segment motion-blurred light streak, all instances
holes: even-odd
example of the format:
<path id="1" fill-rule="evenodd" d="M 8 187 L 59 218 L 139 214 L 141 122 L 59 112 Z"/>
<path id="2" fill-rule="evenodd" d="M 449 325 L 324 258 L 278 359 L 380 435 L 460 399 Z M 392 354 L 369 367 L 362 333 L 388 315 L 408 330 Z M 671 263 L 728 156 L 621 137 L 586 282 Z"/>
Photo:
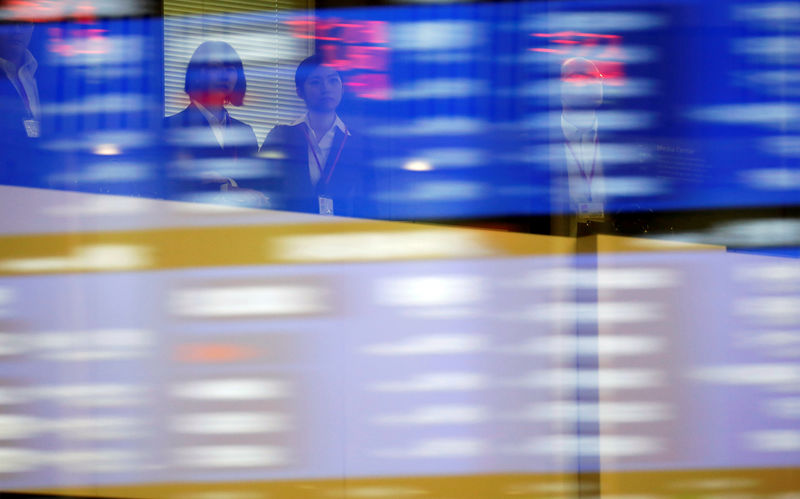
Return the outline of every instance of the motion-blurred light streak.
<path id="1" fill-rule="evenodd" d="M 403 459 L 456 458 L 464 458 L 477 457 L 486 454 L 487 447 L 487 443 L 481 439 L 473 438 L 435 438 L 414 443 L 406 448 L 389 449 L 376 451 L 375 454 L 380 457 L 390 457 Z"/>
<path id="2" fill-rule="evenodd" d="M 563 302 L 530 306 L 527 310 L 528 319 L 535 322 L 556 322 L 595 323 L 607 324 L 614 323 L 643 323 L 659 321 L 663 316 L 662 305 L 656 302 L 633 301 L 627 302 L 614 302 L 608 301 L 597 303 L 581 303 Z"/>
<path id="3" fill-rule="evenodd" d="M 17 388 L 23 399 L 34 400 L 49 400 L 63 405 L 67 407 L 84 408 L 102 408 L 144 406 L 148 399 L 148 392 L 145 387 L 135 384 L 109 383 L 53 385 L 27 388 Z"/>
<path id="4" fill-rule="evenodd" d="M 639 456 L 656 454 L 665 447 L 659 439 L 655 438 L 637 435 L 615 436 L 591 436 L 555 435 L 532 440 L 523 445 L 520 450 L 527 454 L 544 454 L 562 456 L 590 455 L 604 457 Z"/>
<path id="5" fill-rule="evenodd" d="M 378 392 L 414 392 L 447 391 L 465 391 L 482 390 L 490 387 L 490 381 L 485 375 L 468 372 L 435 372 L 418 374 L 406 380 L 398 381 L 388 381 L 374 382 L 369 385 L 371 389 Z"/>
<path id="6" fill-rule="evenodd" d="M 392 100 L 443 99 L 465 98 L 486 95 L 489 91 L 489 86 L 488 82 L 484 80 L 463 78 L 438 78 L 434 79 L 419 79 L 415 80 L 411 83 L 395 87 L 392 91 Z"/>
<path id="7" fill-rule="evenodd" d="M 557 11 L 549 12 L 547 16 L 530 16 L 524 20 L 524 27 L 530 30 L 575 31 L 608 32 L 612 33 L 619 32 L 644 31 L 660 27 L 667 23 L 667 19 L 662 15 L 643 12 L 618 10 L 613 12 L 597 10 L 598 11 L 561 12 Z"/>
<path id="8" fill-rule="evenodd" d="M 440 180 L 442 181 L 423 181 L 412 185 L 405 190 L 378 194 L 377 198 L 384 201 L 423 202 L 435 202 L 439 203 L 465 201 L 471 201 L 488 198 L 491 194 L 490 187 L 487 183 L 479 182 L 454 180 L 450 181 Z"/>
<path id="9" fill-rule="evenodd" d="M 746 439 L 751 447 L 756 450 L 766 452 L 795 452 L 800 451 L 800 431 L 793 429 L 788 429 L 782 430 L 774 429 L 770 430 L 755 431 L 745 435 Z"/>
<path id="10" fill-rule="evenodd" d="M 392 343 L 378 343 L 364 347 L 362 351 L 368 355 L 385 356 L 450 355 L 454 354 L 477 353 L 484 351 L 489 343 L 485 336 L 472 334 L 440 334 L 409 337 Z"/>
<path id="11" fill-rule="evenodd" d="M 62 116 L 71 115 L 81 116 L 103 114 L 138 112 L 148 111 L 155 105 L 149 96 L 126 93 L 106 93 L 86 96 L 71 100 L 66 100 L 62 102 L 42 103 L 42 113 L 48 115 L 58 115 Z"/>
<path id="12" fill-rule="evenodd" d="M 15 273 L 95 271 L 122 270 L 132 270 L 148 268 L 152 263 L 149 247 L 119 244 L 97 244 L 76 247 L 71 255 L 62 257 L 38 257 L 0 260 L 0 270 Z"/>
<path id="13" fill-rule="evenodd" d="M 775 27 L 775 23 L 781 26 L 783 22 L 795 22 L 800 21 L 800 6 L 796 2 L 786 1 L 779 1 L 777 2 L 760 2 L 746 3 L 742 5 L 735 5 L 732 11 L 733 18 L 742 21 L 750 21 L 754 20 L 765 21 L 764 25 Z"/>
<path id="14" fill-rule="evenodd" d="M 283 261 L 315 261 L 319 262 L 349 260 L 371 261 L 398 258 L 410 258 L 431 257 L 429 258 L 483 256 L 489 254 L 489 248 L 473 234 L 430 229 L 410 232 L 403 231 L 393 232 L 374 231 L 370 232 L 349 232 L 334 234 L 318 234 L 283 236 L 275 240 L 271 240 L 267 251 L 274 252 Z M 326 248 L 318 252 L 317 248 Z"/>
<path id="15" fill-rule="evenodd" d="M 289 457 L 285 448 L 274 446 L 237 445 L 207 445 L 201 446 L 180 447 L 174 450 L 174 460 L 179 467 L 202 469 L 225 468 L 260 468 L 274 466 L 285 465 L 289 463 Z"/>
<path id="16" fill-rule="evenodd" d="M 678 285 L 680 281 L 678 271 L 667 268 L 645 267 L 623 267 L 609 268 L 605 267 L 589 270 L 562 267 L 553 269 L 538 270 L 530 272 L 520 284 L 534 288 L 543 287 L 574 287 L 584 289 L 598 288 L 606 290 L 611 289 L 615 290 L 634 289 L 640 290 L 669 288 Z"/>
<path id="17" fill-rule="evenodd" d="M 509 353 L 524 355 L 535 354 L 549 356 L 559 356 L 576 355 L 580 356 L 595 355 L 600 355 L 604 358 L 627 356 L 636 356 L 660 353 L 666 342 L 662 338 L 630 335 L 601 335 L 597 337 L 582 338 L 568 336 L 533 339 L 521 345 L 515 346 L 509 349 Z"/>
<path id="18" fill-rule="evenodd" d="M 773 363 L 732 364 L 710 367 L 697 368 L 690 373 L 691 377 L 707 382 L 729 385 L 752 386 L 750 385 L 780 388 L 797 387 L 800 383 L 800 365 L 783 362 L 771 362 Z"/>
<path id="19" fill-rule="evenodd" d="M 465 116 L 449 116 L 447 117 L 419 118 L 404 124 L 394 125 L 379 125 L 374 127 L 369 131 L 370 135 L 390 137 L 403 136 L 453 136 L 478 135 L 482 133 L 489 127 L 489 123 L 483 120 Z"/>
<path id="20" fill-rule="evenodd" d="M 672 416 L 672 412 L 667 404 L 660 402 L 606 402 L 592 403 L 556 402 L 532 406 L 521 415 L 526 419 L 537 421 L 570 422 L 583 421 L 596 421 L 604 424 L 619 423 L 638 423 L 669 420 Z"/>
<path id="21" fill-rule="evenodd" d="M 467 20 L 449 20 L 445 21 L 426 21 L 394 23 L 391 27 L 392 50 L 401 51 L 422 50 L 426 52 L 440 50 L 463 49 L 473 47 L 480 47 L 485 42 L 486 36 L 483 23 Z"/>
<path id="22" fill-rule="evenodd" d="M 569 369 L 557 368 L 531 372 L 517 379 L 510 379 L 505 383 L 510 386 L 519 386 L 535 388 L 550 388 L 557 387 L 583 389 L 618 390 L 636 390 L 646 388 L 657 388 L 664 384 L 664 372 L 655 369 L 618 368 L 580 369 L 571 370 Z"/>
<path id="23" fill-rule="evenodd" d="M 800 170 L 795 170 L 787 168 L 763 168 L 743 171 L 741 175 L 743 182 L 756 188 L 770 190 L 795 190 L 800 189 Z M 796 155 L 800 158 L 800 152 Z"/>
<path id="24" fill-rule="evenodd" d="M 411 152 L 408 157 L 385 157 L 377 159 L 374 163 L 378 168 L 400 168 L 410 171 L 428 171 L 433 170 L 483 167 L 492 164 L 482 148 L 463 148 L 438 148 L 424 149 Z"/>
<path id="25" fill-rule="evenodd" d="M 326 290 L 315 286 L 282 284 L 278 285 L 259 285 L 255 285 L 201 287 L 181 289 L 172 293 L 170 302 L 173 313 L 179 316 L 191 317 L 224 318 L 256 316 L 311 314 L 324 312 L 329 309 Z"/>
<path id="26" fill-rule="evenodd" d="M 597 110 L 599 111 L 575 112 L 576 120 L 585 120 L 592 121 L 595 115 L 599 126 L 606 131 L 619 131 L 649 129 L 655 124 L 657 117 L 654 113 L 648 111 L 632 110 L 619 111 L 615 110 Z M 561 111 L 551 111 L 547 112 L 532 114 L 524 121 L 523 126 L 528 129 L 537 130 L 544 129 L 561 130 L 560 118 Z"/>
<path id="27" fill-rule="evenodd" d="M 171 390 L 172 394 L 176 397 L 184 399 L 227 401 L 246 400 L 261 400 L 279 398 L 284 398 L 291 395 L 290 387 L 283 381 L 272 379 L 242 378 L 233 378 L 229 379 L 216 379 L 180 382 L 174 385 Z"/>
<path id="28" fill-rule="evenodd" d="M 800 397 L 781 397 L 783 398 L 773 399 L 768 402 L 765 409 L 768 413 L 776 417 L 788 419 L 800 419 Z"/>
<path id="29" fill-rule="evenodd" d="M 694 109 L 688 112 L 689 118 L 699 121 L 704 121 L 737 125 L 758 125 L 783 131 L 787 129 L 795 130 L 800 129 L 800 104 L 792 104 L 785 102 L 767 102 L 763 103 L 727 104 Z"/>
<path id="30" fill-rule="evenodd" d="M 52 206 L 42 207 L 40 214 L 55 218 L 66 218 L 88 216 L 103 216 L 112 217 L 121 215 L 146 214 L 149 210 L 143 209 L 138 199 L 119 196 L 92 196 L 81 199 L 69 204 L 63 204 Z"/>
<path id="31" fill-rule="evenodd" d="M 765 61 L 784 64 L 789 63 L 795 63 L 800 60 L 800 56 L 794 48 L 800 41 L 800 37 L 794 36 L 768 36 L 754 37 L 735 39 L 731 41 L 731 48 L 734 53 L 747 55 L 753 57 L 757 57 L 761 58 Z"/>
<path id="32" fill-rule="evenodd" d="M 281 432 L 291 428 L 291 424 L 285 415 L 278 413 L 239 412 L 209 412 L 205 413 L 194 413 L 182 414 L 173 418 L 172 427 L 177 433 L 215 435 L 255 434 Z"/>
<path id="33" fill-rule="evenodd" d="M 382 426 L 411 426 L 465 424 L 474 424 L 486 422 L 490 420 L 489 412 L 486 407 L 475 405 L 461 405 L 452 404 L 448 405 L 431 405 L 417 408 L 405 414 L 393 414 L 383 415 L 375 417 L 375 423 Z"/>
<path id="34" fill-rule="evenodd" d="M 483 298 L 483 282 L 479 277 L 466 275 L 432 275 L 421 277 L 408 277 L 388 279 L 381 282 L 376 291 L 378 303 L 396 306 L 406 306 L 429 307 L 467 304 L 480 302 Z"/>

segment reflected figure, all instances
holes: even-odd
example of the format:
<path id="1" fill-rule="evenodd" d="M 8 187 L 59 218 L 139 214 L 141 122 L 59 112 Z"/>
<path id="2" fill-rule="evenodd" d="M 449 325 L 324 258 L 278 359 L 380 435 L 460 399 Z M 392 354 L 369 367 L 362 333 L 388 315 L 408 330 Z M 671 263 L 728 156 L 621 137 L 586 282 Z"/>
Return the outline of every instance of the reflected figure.
<path id="1" fill-rule="evenodd" d="M 182 111 L 165 119 L 168 144 L 171 150 L 169 170 L 172 187 L 180 199 L 216 202 L 266 208 L 266 198 L 255 190 L 243 189 L 240 183 L 259 175 L 260 163 L 256 157 L 258 145 L 254 132 L 249 125 L 232 117 L 224 106 L 229 105 L 242 106 L 246 91 L 246 80 L 242 61 L 235 49 L 227 43 L 219 41 L 208 41 L 198 46 L 191 58 L 187 68 L 184 89 L 192 102 Z M 237 193 L 234 195 L 208 195 L 215 192 Z"/>
<path id="2" fill-rule="evenodd" d="M 33 24 L 28 22 L 0 23 L 0 103 L 0 175 L 0 183 L 23 185 L 31 181 L 35 174 L 33 166 L 38 153 L 38 139 L 41 134 L 40 120 L 41 112 L 36 74 L 38 63 L 28 48 L 34 29 Z"/>
<path id="3" fill-rule="evenodd" d="M 340 74 L 316 54 L 299 63 L 295 76 L 296 93 L 306 104 L 307 112 L 290 125 L 278 125 L 271 130 L 262 146 L 262 154 L 279 159 L 283 182 L 281 189 L 282 202 L 279 207 L 288 210 L 331 215 L 356 216 L 366 213 L 364 202 L 369 173 L 364 140 L 350 131 L 336 112 L 342 98 L 343 86 Z"/>
<path id="4" fill-rule="evenodd" d="M 562 103 L 561 128 L 563 134 L 566 159 L 566 199 L 559 200 L 558 205 L 568 205 L 567 212 L 575 215 L 576 220 L 569 222 L 569 233 L 574 235 L 576 223 L 605 222 L 604 208 L 605 198 L 603 181 L 602 162 L 598 137 L 598 123 L 596 110 L 603 104 L 603 76 L 592 61 L 582 58 L 570 58 L 561 65 L 561 99 Z M 558 191 L 563 196 L 563 184 Z"/>
<path id="5" fill-rule="evenodd" d="M 38 62 L 27 48 L 34 30 L 32 23 L 20 23 L 0 24 L 0 66 L 3 70 L 0 74 L 0 99 L 2 111 L 0 121 L 3 135 L 10 134 L 16 138 L 35 138 L 40 136 L 39 120 L 40 116 L 40 108 L 38 88 L 35 76 L 38 66 Z"/>

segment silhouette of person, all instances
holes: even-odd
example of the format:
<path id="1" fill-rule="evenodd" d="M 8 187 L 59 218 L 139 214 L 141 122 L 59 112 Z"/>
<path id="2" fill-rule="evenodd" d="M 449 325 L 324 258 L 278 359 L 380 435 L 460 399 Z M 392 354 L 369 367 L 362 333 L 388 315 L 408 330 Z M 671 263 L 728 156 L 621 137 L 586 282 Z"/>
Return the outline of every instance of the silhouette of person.
<path id="1" fill-rule="evenodd" d="M 40 136 L 39 127 L 40 110 L 38 88 L 35 77 L 38 63 L 28 48 L 34 29 L 32 23 L 24 22 L 0 24 L 0 66 L 3 70 L 0 74 L 0 97 L 2 101 L 4 132 L 12 133 L 20 138 L 24 136 L 34 138 Z"/>
<path id="2" fill-rule="evenodd" d="M 603 76 L 592 61 L 577 57 L 568 59 L 561 64 L 561 94 L 562 110 L 560 125 L 563 134 L 566 168 L 557 173 L 558 182 L 556 189 L 558 211 L 568 215 L 566 220 L 561 218 L 559 224 L 569 223 L 570 227 L 562 227 L 559 232 L 566 231 L 574 235 L 575 225 L 589 222 L 600 223 L 605 221 L 604 208 L 605 198 L 601 152 L 598 129 L 597 109 L 603 104 Z"/>
<path id="3" fill-rule="evenodd" d="M 267 198 L 253 189 L 246 189 L 248 180 L 259 177 L 264 163 L 256 158 L 258 147 L 253 129 L 247 124 L 232 117 L 224 105 L 242 106 L 246 91 L 246 80 L 242 60 L 232 46 L 222 41 L 207 41 L 198 46 L 191 58 L 186 72 L 184 89 L 191 103 L 182 111 L 165 119 L 168 145 L 171 149 L 169 171 L 172 194 L 183 200 L 198 200 L 266 208 Z"/>
<path id="4" fill-rule="evenodd" d="M 370 176 L 364 140 L 346 126 L 337 113 L 343 94 L 343 83 L 339 73 L 319 56 L 315 55 L 302 60 L 295 73 L 296 93 L 305 103 L 307 112 L 290 125 L 277 125 L 270 131 L 261 148 L 262 154 L 279 158 L 279 168 L 283 177 L 280 208 L 288 210 L 331 215 L 357 216 L 366 214 L 366 194 Z"/>
<path id="5" fill-rule="evenodd" d="M 36 73 L 39 64 L 28 48 L 34 29 L 31 22 L 16 21 L 0 23 L 0 111 L 0 158 L 0 183 L 25 184 L 32 160 L 31 154 L 36 150 L 37 139 L 40 135 L 40 117 L 41 113 Z"/>

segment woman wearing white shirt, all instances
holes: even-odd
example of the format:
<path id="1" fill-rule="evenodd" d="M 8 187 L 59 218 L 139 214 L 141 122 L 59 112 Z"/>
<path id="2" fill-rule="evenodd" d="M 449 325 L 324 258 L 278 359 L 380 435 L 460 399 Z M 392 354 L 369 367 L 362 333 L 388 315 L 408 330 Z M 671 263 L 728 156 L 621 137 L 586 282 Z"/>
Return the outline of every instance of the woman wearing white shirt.
<path id="1" fill-rule="evenodd" d="M 271 130 L 261 148 L 262 155 L 280 159 L 273 160 L 283 179 L 279 194 L 280 200 L 276 205 L 282 209 L 329 215 L 366 216 L 371 214 L 367 207 L 366 199 L 372 182 L 372 175 L 365 140 L 348 128 L 337 113 L 343 92 L 343 83 L 338 72 L 319 56 L 311 56 L 300 63 L 296 71 L 295 80 L 297 94 L 306 104 L 307 112 L 289 125 L 278 125 Z"/>

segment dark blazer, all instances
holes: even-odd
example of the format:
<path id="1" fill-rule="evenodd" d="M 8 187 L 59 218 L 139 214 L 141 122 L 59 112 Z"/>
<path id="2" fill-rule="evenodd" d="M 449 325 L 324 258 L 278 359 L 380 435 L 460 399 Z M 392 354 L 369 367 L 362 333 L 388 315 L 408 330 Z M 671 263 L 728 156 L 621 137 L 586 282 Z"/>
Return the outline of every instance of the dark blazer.
<path id="1" fill-rule="evenodd" d="M 210 183 L 203 179 L 211 174 L 234 179 L 241 187 L 252 188 L 263 175 L 264 162 L 257 159 L 258 146 L 254 132 L 249 125 L 228 115 L 227 125 L 223 130 L 225 148 L 220 146 L 208 122 L 196 105 L 192 103 L 179 113 L 164 119 L 168 163 L 166 168 L 170 186 L 170 197 L 181 197 L 190 192 L 211 192 L 219 190 L 219 183 Z"/>
<path id="2" fill-rule="evenodd" d="M 0 101 L 2 112 L 0 115 L 0 131 L 2 131 L 3 139 L 9 141 L 9 143 L 28 138 L 24 125 L 24 120 L 30 117 L 21 98 L 11 82 L 1 70 L 0 72 Z"/>
<path id="3" fill-rule="evenodd" d="M 38 147 L 40 139 L 28 137 L 24 125 L 24 119 L 31 118 L 21 98 L 12 84 L 3 71 L 0 71 L 0 183 L 16 185 L 31 185 L 32 178 L 39 173 L 37 169 Z"/>
<path id="4" fill-rule="evenodd" d="M 334 140 L 320 179 L 316 186 L 312 185 L 308 164 L 308 143 L 304 131 L 305 123 L 295 125 L 277 125 L 270 131 L 261 148 L 261 155 L 272 158 L 282 179 L 276 208 L 300 212 L 319 213 L 319 196 L 326 196 L 333 200 L 334 215 L 364 217 L 371 215 L 368 203 L 368 197 L 372 190 L 373 178 L 367 147 L 364 139 L 357 134 L 351 132 L 341 147 L 346 135 L 339 128 L 335 128 Z M 334 166 L 340 147 L 342 153 Z"/>

